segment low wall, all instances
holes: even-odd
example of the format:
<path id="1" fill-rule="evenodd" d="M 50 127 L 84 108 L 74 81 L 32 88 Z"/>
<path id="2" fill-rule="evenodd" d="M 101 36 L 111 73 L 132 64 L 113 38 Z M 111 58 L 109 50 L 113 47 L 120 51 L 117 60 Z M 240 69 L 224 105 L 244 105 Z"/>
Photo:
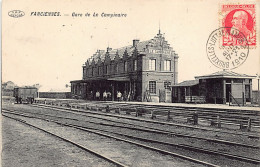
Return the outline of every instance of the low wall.
<path id="1" fill-rule="evenodd" d="M 206 97 L 204 96 L 185 96 L 185 102 L 188 103 L 206 103 Z"/>

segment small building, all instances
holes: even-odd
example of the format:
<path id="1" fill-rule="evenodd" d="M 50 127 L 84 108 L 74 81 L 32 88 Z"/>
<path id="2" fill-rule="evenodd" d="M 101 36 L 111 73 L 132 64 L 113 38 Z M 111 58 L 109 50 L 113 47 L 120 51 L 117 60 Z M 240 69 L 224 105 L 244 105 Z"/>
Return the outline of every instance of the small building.
<path id="1" fill-rule="evenodd" d="M 215 73 L 207 75 L 199 76 L 195 77 L 195 80 L 185 81 L 178 84 L 172 86 L 172 92 L 173 102 L 180 103 L 188 102 L 201 103 L 213 103 L 217 104 L 236 103 L 241 104 L 252 103 L 252 80 L 256 76 L 251 76 L 244 74 L 240 74 L 230 71 L 220 71 Z"/>
<path id="2" fill-rule="evenodd" d="M 15 84 L 11 81 L 6 82 L 2 83 L 2 96 L 7 96 L 12 97 L 13 96 L 13 92 L 15 87 Z"/>
<path id="3" fill-rule="evenodd" d="M 172 86 L 172 98 L 173 102 L 179 103 L 190 102 L 195 102 L 198 98 L 200 94 L 199 91 L 199 80 L 188 80 Z M 203 103 L 202 101 L 201 103 Z"/>
<path id="4" fill-rule="evenodd" d="M 130 101 L 149 101 L 160 102 L 158 101 L 172 102 L 171 97 L 170 84 L 177 84 L 178 72 L 178 56 L 170 45 L 165 39 L 164 35 L 160 32 L 152 39 L 145 41 L 140 41 L 136 39 L 133 40 L 133 44 L 122 48 L 114 49 L 108 47 L 107 50 L 99 50 L 89 59 L 85 63 L 82 67 L 83 75 L 82 80 L 77 80 L 71 81 L 71 89 L 72 97 L 75 98 L 93 100 L 100 100 L 104 99 L 109 100 L 118 100 L 117 96 L 120 92 L 123 100 Z M 104 92 L 106 92 L 106 98 L 103 97 Z"/>

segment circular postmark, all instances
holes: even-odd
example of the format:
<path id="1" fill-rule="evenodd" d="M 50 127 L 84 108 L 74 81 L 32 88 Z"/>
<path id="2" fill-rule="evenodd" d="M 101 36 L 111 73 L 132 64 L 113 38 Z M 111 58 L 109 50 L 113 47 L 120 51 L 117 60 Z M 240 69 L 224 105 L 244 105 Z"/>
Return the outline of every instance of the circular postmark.
<path id="1" fill-rule="evenodd" d="M 249 46 L 246 38 L 244 34 L 238 30 L 230 27 L 222 27 L 213 31 L 210 35 L 207 41 L 206 48 L 206 50 L 208 58 L 213 65 L 219 68 L 227 70 L 231 70 L 236 68 L 243 64 L 246 60 L 248 56 L 249 52 Z M 227 38 L 227 37 L 234 41 L 228 45 L 224 44 L 223 40 L 224 38 L 223 37 Z M 230 31 L 234 31 L 237 33 L 230 33 Z"/>

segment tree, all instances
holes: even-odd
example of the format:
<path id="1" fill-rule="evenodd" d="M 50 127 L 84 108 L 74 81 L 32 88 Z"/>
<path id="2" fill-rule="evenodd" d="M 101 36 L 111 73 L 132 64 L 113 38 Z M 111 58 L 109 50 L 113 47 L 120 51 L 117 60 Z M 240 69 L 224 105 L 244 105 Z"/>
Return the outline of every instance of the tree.
<path id="1" fill-rule="evenodd" d="M 38 83 L 31 86 L 34 87 L 38 89 L 41 87 L 43 87 Z"/>

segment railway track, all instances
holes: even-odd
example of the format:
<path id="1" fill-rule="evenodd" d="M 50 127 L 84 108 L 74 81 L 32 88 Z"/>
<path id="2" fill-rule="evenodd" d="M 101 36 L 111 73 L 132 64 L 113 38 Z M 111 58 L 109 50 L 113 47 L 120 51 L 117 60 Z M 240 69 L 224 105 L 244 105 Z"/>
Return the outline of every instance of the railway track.
<path id="1" fill-rule="evenodd" d="M 202 113 L 211 113 L 209 114 L 216 113 L 233 115 L 242 114 L 245 116 L 260 116 L 260 109 L 253 108 L 255 109 L 253 110 L 243 110 L 245 109 L 237 110 L 233 109 L 213 108 L 195 107 L 175 106 L 158 105 L 154 104 L 144 104 L 140 103 L 124 102 L 104 101 L 90 101 L 92 102 L 87 101 L 83 101 L 77 102 L 77 100 L 71 101 L 63 101 L 56 99 L 58 100 L 52 100 L 52 104 L 56 104 L 60 102 L 64 104 L 77 103 L 81 103 L 104 104 L 108 105 L 121 106 L 128 107 L 128 106 L 136 108 L 143 107 L 150 109 L 159 109 L 159 111 L 167 111 L 171 110 L 182 111 L 191 112 L 198 111 Z"/>
<path id="2" fill-rule="evenodd" d="M 194 108 L 172 107 L 166 106 L 146 105 L 141 105 L 133 106 L 130 104 L 125 104 L 127 105 L 122 105 L 122 107 L 129 108 L 133 107 L 140 108 L 146 108 L 146 109 L 151 111 L 155 111 L 154 115 L 155 114 L 159 116 L 167 116 L 167 115 L 170 110 L 170 116 L 173 118 L 177 116 L 181 116 L 185 118 L 192 116 L 195 111 L 199 114 L 200 119 L 207 120 L 216 120 L 217 116 L 221 116 L 222 123 L 230 123 L 239 124 L 244 121 L 247 122 L 249 118 L 252 120 L 252 126 L 259 127 L 260 127 L 260 112 L 258 112 L 254 111 L 254 112 L 250 111 L 243 113 L 240 111 L 232 111 L 234 110 L 222 111 L 221 109 L 217 110 L 215 109 L 213 110 L 201 108 Z M 116 104 L 119 108 L 121 106 L 117 104 Z M 114 103 L 110 103 L 111 106 Z"/>
<path id="3" fill-rule="evenodd" d="M 128 167 L 128 166 L 114 160 L 101 154 L 94 151 L 81 145 L 74 142 L 70 140 L 63 137 L 62 137 L 50 132 L 38 127 L 26 122 L 27 121 L 25 121 L 21 119 L 14 118 L 10 116 L 8 116 L 4 114 L 2 114 L 3 116 L 8 118 L 11 119 L 12 119 L 28 126 L 41 131 L 45 133 L 61 140 L 71 144 L 85 151 L 95 155 L 96 156 L 105 160 L 111 163 L 116 166 L 121 167 Z"/>
<path id="4" fill-rule="evenodd" d="M 86 101 L 82 104 L 78 103 L 74 103 L 77 101 L 69 101 L 69 102 L 56 100 L 52 100 L 48 103 L 56 105 L 59 103 L 61 104 L 72 105 L 76 104 L 79 105 L 83 105 L 89 103 L 89 105 L 95 106 L 95 105 L 103 107 L 107 105 L 111 106 L 111 108 L 116 109 L 114 108 L 131 109 L 137 108 L 135 109 L 145 108 L 149 111 L 148 112 L 143 114 L 150 114 L 151 110 L 155 112 L 153 113 L 159 117 L 163 117 L 167 116 L 168 111 L 170 111 L 170 116 L 173 118 L 178 117 L 182 117 L 183 119 L 187 119 L 187 117 L 191 117 L 194 112 L 196 112 L 199 114 L 200 120 L 211 122 L 209 121 L 216 121 L 218 115 L 219 117 L 220 115 L 222 124 L 239 126 L 241 124 L 246 124 L 248 121 L 248 119 L 252 119 L 251 120 L 252 127 L 259 128 L 260 126 L 260 109 L 259 111 L 255 110 L 245 110 L 241 111 L 226 109 L 217 109 L 207 108 L 183 107 L 154 105 L 144 104 L 126 103 L 108 102 L 92 101 L 91 103 Z"/>
<path id="5" fill-rule="evenodd" d="M 165 122 L 148 119 L 144 119 L 140 118 L 126 116 L 100 112 L 90 111 L 78 109 L 68 108 L 63 108 L 55 106 L 52 106 L 32 105 L 36 107 L 46 108 L 55 109 L 60 110 L 58 109 L 69 111 L 73 111 L 83 113 L 88 113 L 93 115 L 92 117 L 98 118 L 94 115 L 102 115 L 109 117 L 113 117 L 123 119 L 128 119 L 132 120 L 139 121 L 156 124 L 163 125 L 167 125 L 179 127 L 191 129 L 193 129 L 205 131 L 211 131 L 219 133 L 224 133 L 234 135 L 245 136 L 249 138 L 255 139 L 259 139 L 259 136 L 253 135 L 252 134 L 243 132 L 243 133 L 228 131 L 223 131 L 222 129 L 210 128 L 200 127 L 188 125 L 175 123 L 171 122 Z M 111 121 L 112 120 L 103 118 L 103 120 L 107 120 Z M 157 128 L 156 130 L 158 130 Z"/>
<path id="6" fill-rule="evenodd" d="M 187 145 L 170 143 L 159 141 L 154 140 L 145 138 L 141 138 L 136 136 L 125 135 L 125 134 L 108 131 L 95 128 L 86 127 L 72 124 L 67 124 L 69 123 L 64 124 L 60 122 L 57 122 L 57 119 L 69 119 L 69 118 L 60 117 L 47 115 L 45 114 L 40 114 L 43 116 L 49 117 L 56 118 L 56 120 L 52 120 L 50 121 L 54 121 L 56 123 L 62 124 L 68 126 L 69 126 L 83 130 L 88 131 L 102 133 L 104 132 L 122 136 L 136 140 L 145 141 L 147 142 L 160 144 L 178 147 L 184 149 L 191 150 L 199 152 L 197 153 L 202 152 L 208 154 L 221 156 L 242 161 L 251 163 L 255 164 L 259 164 L 260 162 L 260 160 L 252 158 L 236 155 L 231 154 L 218 151 L 210 150 Z M 22 114 L 20 113 L 10 113 L 13 114 L 17 114 L 21 116 L 37 118 L 38 119 L 44 119 L 42 118 L 36 117 Z M 148 130 L 151 132 L 156 133 L 154 132 L 158 133 L 158 130 Z M 237 143 L 236 142 L 237 146 L 241 146 L 245 147 L 247 146 L 243 144 L 243 145 Z M 166 133 L 168 132 L 163 132 L 159 131 L 159 133 Z M 74 121 L 79 121 L 76 119 L 74 119 Z M 124 126 L 118 126 L 121 128 Z M 49 122 L 50 120 L 51 119 L 47 119 Z M 250 147 L 252 146 L 248 145 L 246 145 Z M 96 122 L 92 122 L 90 123 L 94 123 Z"/>
<path id="7" fill-rule="evenodd" d="M 174 133 L 174 132 L 146 126 L 140 125 L 139 124 L 137 128 L 134 124 L 128 123 L 124 123 L 116 121 L 108 120 L 110 119 L 101 118 L 94 116 L 88 116 L 86 117 L 94 118 L 102 120 L 101 122 L 91 121 L 84 120 L 84 122 L 90 123 L 92 124 L 105 126 L 112 127 L 123 128 L 127 129 L 140 131 L 144 132 L 148 132 L 157 134 L 161 134 L 170 136 L 174 136 L 178 137 L 196 139 L 219 144 L 224 144 L 228 146 L 235 146 L 249 148 L 256 149 L 260 149 L 260 147 L 256 145 L 247 144 L 236 142 L 218 139 L 207 138 L 205 137 L 200 137 L 192 135 L 178 133 Z M 49 117 L 53 117 L 59 119 L 66 119 L 76 121 L 80 121 L 80 120 L 72 118 L 63 117 L 61 116 L 57 116 L 46 114 L 35 113 L 35 114 Z M 118 123 L 116 124 L 111 124 L 102 122 L 102 121 L 106 121 L 114 123 Z M 28 113 L 31 114 L 33 113 Z"/>
<path id="8" fill-rule="evenodd" d="M 63 123 L 55 121 L 55 120 L 32 117 L 30 118 L 34 118 L 39 119 L 46 121 L 56 123 L 63 126 L 74 128 L 79 130 L 86 131 L 92 133 L 110 138 L 124 142 L 128 143 L 154 151 L 162 154 L 180 158 L 194 163 L 199 164 L 206 166 L 213 167 L 220 167 L 217 165 L 213 164 L 203 161 L 189 157 L 179 154 L 174 153 L 157 148 L 153 147 L 143 144 L 129 140 L 113 136 L 100 131 L 100 132 L 89 129 L 71 124 Z M 62 140 L 66 142 L 70 143 L 80 148 L 106 160 L 112 163 L 117 166 L 123 167 L 128 166 L 109 158 L 94 151 L 78 144 L 63 137 L 57 135 L 41 128 L 29 123 L 22 119 L 15 118 L 11 116 L 5 115 L 9 113 L 3 113 L 3 117 L 4 116 L 8 118 L 13 119 L 17 121 L 27 125 L 33 128 L 37 129 Z"/>

